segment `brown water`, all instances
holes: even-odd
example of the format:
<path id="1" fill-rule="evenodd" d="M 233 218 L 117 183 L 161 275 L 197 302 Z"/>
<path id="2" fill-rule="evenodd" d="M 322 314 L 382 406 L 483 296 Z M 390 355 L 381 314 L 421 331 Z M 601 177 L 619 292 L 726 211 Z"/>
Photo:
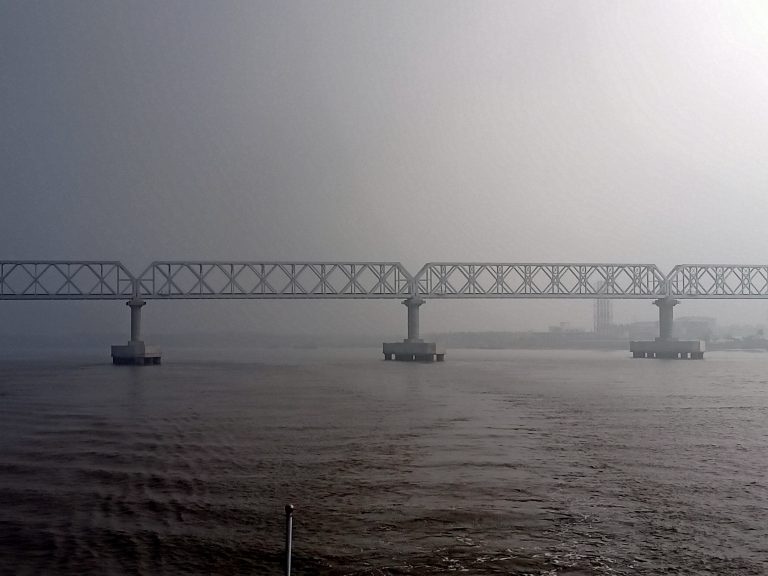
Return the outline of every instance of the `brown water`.
<path id="1" fill-rule="evenodd" d="M 234 353 L 221 362 L 214 351 L 176 351 L 159 367 L 114 367 L 99 360 L 0 362 L 0 574 L 279 574 L 284 502 L 296 504 L 294 574 L 698 574 L 727 575 L 768 574 L 768 354 L 711 353 L 705 361 L 632 360 L 626 353 L 585 352 L 451 351 L 446 363 L 429 365 L 382 362 L 377 350 L 313 351 Z"/>

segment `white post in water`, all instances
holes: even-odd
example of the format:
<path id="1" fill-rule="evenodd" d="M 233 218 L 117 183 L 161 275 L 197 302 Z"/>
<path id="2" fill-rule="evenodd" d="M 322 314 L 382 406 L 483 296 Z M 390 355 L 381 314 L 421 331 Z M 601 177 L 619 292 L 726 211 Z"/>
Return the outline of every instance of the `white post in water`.
<path id="1" fill-rule="evenodd" d="M 285 575 L 290 576 L 291 572 L 292 526 L 292 518 L 294 507 L 290 504 L 286 504 L 285 509 Z"/>

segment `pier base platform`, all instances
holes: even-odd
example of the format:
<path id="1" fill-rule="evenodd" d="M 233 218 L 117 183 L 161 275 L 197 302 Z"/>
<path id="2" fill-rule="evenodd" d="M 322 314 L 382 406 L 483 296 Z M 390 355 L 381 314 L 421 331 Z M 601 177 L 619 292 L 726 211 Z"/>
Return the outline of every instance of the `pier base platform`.
<path id="1" fill-rule="evenodd" d="M 445 351 L 444 347 L 433 342 L 411 341 L 405 341 L 400 342 L 383 343 L 383 352 L 385 360 L 431 362 L 436 361 L 440 362 L 444 361 Z"/>
<path id="2" fill-rule="evenodd" d="M 663 340 L 660 339 L 651 341 L 634 341 L 630 342 L 630 351 L 634 358 L 695 359 L 703 359 L 705 350 L 705 345 L 704 341 L 698 340 Z"/>
<path id="3" fill-rule="evenodd" d="M 118 365 L 148 365 L 152 364 L 156 365 L 161 363 L 161 353 L 158 348 L 146 346 L 143 342 L 132 341 L 125 345 L 113 345 L 111 348 L 111 353 L 113 364 Z"/>

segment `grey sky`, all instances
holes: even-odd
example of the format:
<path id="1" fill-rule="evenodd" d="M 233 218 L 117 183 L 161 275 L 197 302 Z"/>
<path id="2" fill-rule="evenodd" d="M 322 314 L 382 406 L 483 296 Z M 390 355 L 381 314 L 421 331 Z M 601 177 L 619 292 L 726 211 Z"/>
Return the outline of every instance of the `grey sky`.
<path id="1" fill-rule="evenodd" d="M 585 2 L 448 2 L 234 2 L 0 1 L 0 258 L 118 259 L 137 270 L 153 259 L 314 259 L 399 260 L 411 269 L 435 260 L 654 262 L 665 268 L 684 262 L 768 263 L 765 223 L 768 203 L 768 6 L 763 2 Z M 405 314 L 393 304 L 305 303 L 291 310 L 281 304 L 206 304 L 224 326 L 269 328 L 281 317 L 293 327 L 332 325 L 340 329 L 361 329 L 385 315 L 384 330 L 400 330 Z M 469 306 L 431 303 L 424 311 L 424 329 L 495 329 L 543 326 L 562 317 L 588 326 L 592 309 L 584 303 L 520 303 Z M 729 304 L 737 318 L 766 320 L 762 306 Z M 618 319 L 653 318 L 654 309 L 626 305 Z M 159 315 L 181 329 L 199 327 L 167 308 Z M 685 313 L 720 313 L 724 305 L 687 303 Z"/>

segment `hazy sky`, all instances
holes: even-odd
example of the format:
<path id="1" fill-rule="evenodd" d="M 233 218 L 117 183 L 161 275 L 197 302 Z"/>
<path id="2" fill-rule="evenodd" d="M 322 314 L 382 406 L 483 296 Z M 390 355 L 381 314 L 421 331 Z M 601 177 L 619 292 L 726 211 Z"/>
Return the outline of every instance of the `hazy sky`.
<path id="1" fill-rule="evenodd" d="M 154 259 L 396 260 L 415 271 L 423 262 L 439 260 L 653 262 L 666 270 L 676 263 L 768 263 L 768 6 L 765 2 L 581 1 L 381 1 L 277 2 L 0 0 L 0 259 L 118 259 L 136 271 Z M 344 330 L 404 331 L 405 309 L 394 303 L 280 303 L 151 304 L 147 322 L 149 329 L 277 329 L 317 331 L 322 325 Z M 423 309 L 425 330 L 541 328 L 560 319 L 591 326 L 591 303 L 430 303 Z M 105 304 L 3 305 L 17 330 L 19 318 L 33 309 L 100 322 Z M 766 321 L 765 305 L 687 302 L 678 313 L 733 313 L 735 319 Z M 618 303 L 618 320 L 654 318 L 652 305 Z M 114 302 L 105 316 L 126 322 L 125 308 Z"/>

